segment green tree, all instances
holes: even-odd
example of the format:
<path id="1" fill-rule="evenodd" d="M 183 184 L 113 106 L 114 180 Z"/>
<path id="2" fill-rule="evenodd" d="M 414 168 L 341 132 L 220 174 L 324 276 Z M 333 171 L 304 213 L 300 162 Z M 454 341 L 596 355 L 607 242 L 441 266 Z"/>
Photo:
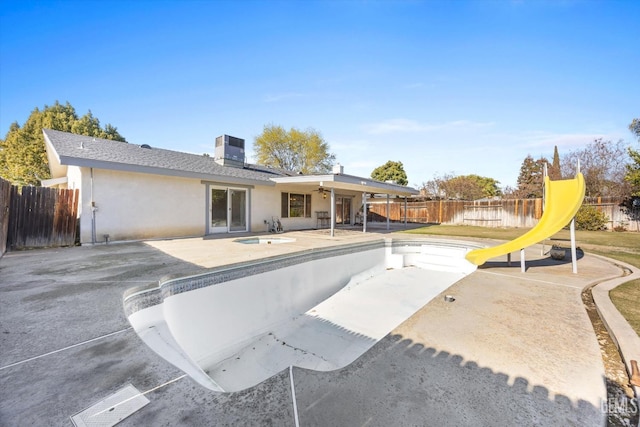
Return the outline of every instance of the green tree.
<path id="1" fill-rule="evenodd" d="M 494 179 L 471 174 L 471 175 L 456 176 L 443 181 L 441 185 L 444 193 L 449 198 L 468 200 L 474 200 L 492 197 L 500 195 L 500 191 L 497 185 L 499 182 Z"/>
<path id="2" fill-rule="evenodd" d="M 640 118 L 634 118 L 629 126 L 629 130 L 633 133 L 636 138 L 640 140 Z"/>
<path id="3" fill-rule="evenodd" d="M 558 180 L 562 179 L 560 159 L 557 146 L 554 146 L 554 150 L 553 159 L 552 163 L 548 170 L 548 175 L 551 180 Z"/>
<path id="4" fill-rule="evenodd" d="M 531 155 L 527 155 L 522 164 L 517 182 L 518 186 L 516 193 L 519 198 L 537 198 L 542 197 L 543 187 L 543 181 L 544 164 L 549 162 L 543 157 L 535 161 Z"/>
<path id="5" fill-rule="evenodd" d="M 467 175 L 468 178 L 478 183 L 482 190 L 482 197 L 490 198 L 491 197 L 501 196 L 502 192 L 498 185 L 500 182 L 492 178 L 475 175 Z"/>
<path id="6" fill-rule="evenodd" d="M 631 162 L 625 166 L 626 170 L 625 179 L 631 186 L 631 194 L 634 196 L 640 196 L 640 150 L 635 150 L 629 147 L 628 152 Z M 640 118 L 634 118 L 629 126 L 630 131 L 632 132 L 638 141 L 640 141 Z"/>
<path id="7" fill-rule="evenodd" d="M 4 139 L 0 141 L 0 176 L 16 185 L 39 185 L 42 180 L 50 177 L 42 129 L 51 129 L 112 140 L 125 141 L 116 128 L 108 124 L 102 129 L 97 118 L 93 117 L 90 111 L 79 119 L 74 108 L 67 102 L 64 106 L 57 101 L 51 106 L 46 106 L 41 110 L 36 107 L 32 112 L 22 127 L 16 122 L 12 123 Z"/>
<path id="8" fill-rule="evenodd" d="M 483 177 L 475 174 L 460 176 L 455 176 L 452 174 L 446 174 L 440 177 L 434 177 L 434 179 L 422 184 L 422 190 L 425 195 L 432 198 L 474 200 L 482 198 L 488 198 L 502 195 L 502 192 L 498 186 L 499 182 L 493 178 Z"/>
<path id="9" fill-rule="evenodd" d="M 398 161 L 389 161 L 384 164 L 374 169 L 371 174 L 372 179 L 384 182 L 388 181 L 392 181 L 397 184 L 405 186 L 408 185 L 408 181 L 406 173 L 403 167 L 402 162 Z"/>
<path id="10" fill-rule="evenodd" d="M 71 132 L 76 134 L 100 137 L 103 132 L 100 126 L 99 120 L 93 116 L 90 109 L 87 114 L 79 119 L 74 121 L 71 126 Z"/>
<path id="11" fill-rule="evenodd" d="M 258 164 L 274 167 L 294 172 L 300 172 L 305 174 L 330 172 L 336 155 L 329 153 L 329 146 L 324 140 L 319 132 L 309 127 L 305 132 L 293 127 L 288 132 L 280 126 L 270 125 L 265 125 L 262 133 L 255 138 L 254 147 Z"/>

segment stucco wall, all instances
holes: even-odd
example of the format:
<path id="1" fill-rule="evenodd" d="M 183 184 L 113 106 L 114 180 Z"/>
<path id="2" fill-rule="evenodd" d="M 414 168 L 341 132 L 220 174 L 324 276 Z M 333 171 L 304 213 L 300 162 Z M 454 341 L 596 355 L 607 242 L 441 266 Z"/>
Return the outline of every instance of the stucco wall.
<path id="1" fill-rule="evenodd" d="M 111 171 L 99 169 L 93 169 L 93 192 L 91 188 L 91 172 L 89 168 L 82 168 L 81 201 L 81 243 L 92 243 L 92 221 L 91 194 L 95 203 L 95 228 L 96 242 L 104 242 L 104 235 L 108 234 L 111 241 L 133 240 L 153 238 L 197 236 L 205 234 L 205 195 L 206 187 L 199 180 L 146 174 Z"/>
<path id="2" fill-rule="evenodd" d="M 280 217 L 280 192 L 273 187 L 258 186 L 251 190 L 251 226 L 250 230 L 253 232 L 263 232 L 268 231 L 268 225 L 263 222 L 266 220 L 270 222 L 273 216 Z"/>
<path id="3" fill-rule="evenodd" d="M 103 243 L 107 233 L 110 241 L 117 241 L 196 236 L 204 236 L 208 231 L 207 224 L 210 208 L 207 203 L 210 186 L 198 179 L 193 179 L 99 169 L 93 169 L 93 184 L 90 168 L 68 167 L 68 188 L 79 188 L 82 203 L 79 207 L 80 219 L 80 241 L 85 244 L 93 242 L 93 212 L 91 201 L 95 201 L 95 243 Z M 285 231 L 317 228 L 318 224 L 316 211 L 331 211 L 331 200 L 329 190 L 325 199 L 315 187 L 290 185 L 264 186 L 259 185 L 250 189 L 250 232 L 265 232 L 270 230 L 265 222 L 275 217 L 280 218 Z M 311 217 L 299 218 L 281 218 L 281 196 L 283 192 L 311 195 Z M 351 219 L 352 224 L 355 214 L 361 203 L 361 194 L 340 191 L 340 194 L 353 196 Z"/>

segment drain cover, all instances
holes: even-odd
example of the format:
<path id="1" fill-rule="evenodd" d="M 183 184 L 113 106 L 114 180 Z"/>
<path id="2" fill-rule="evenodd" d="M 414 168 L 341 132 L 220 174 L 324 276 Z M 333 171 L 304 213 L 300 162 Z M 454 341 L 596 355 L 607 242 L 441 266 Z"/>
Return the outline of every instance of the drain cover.
<path id="1" fill-rule="evenodd" d="M 92 406 L 75 415 L 71 416 L 71 420 L 76 427 L 110 427 L 114 426 L 127 417 L 131 415 L 149 403 L 150 401 L 136 389 L 133 385 L 129 384 L 110 396 L 98 402 Z"/>

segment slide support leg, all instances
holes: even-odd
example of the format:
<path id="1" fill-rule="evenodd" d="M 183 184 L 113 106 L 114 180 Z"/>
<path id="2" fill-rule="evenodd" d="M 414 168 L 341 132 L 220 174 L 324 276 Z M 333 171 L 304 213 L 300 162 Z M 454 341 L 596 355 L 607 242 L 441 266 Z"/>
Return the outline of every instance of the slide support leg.
<path id="1" fill-rule="evenodd" d="M 523 249 L 521 249 L 520 254 L 521 272 L 524 273 L 526 272 L 525 259 L 525 250 Z"/>
<path id="2" fill-rule="evenodd" d="M 572 270 L 573 274 L 577 274 L 577 256 L 575 236 L 575 218 L 572 220 L 570 224 L 570 230 L 571 248 L 572 266 Z"/>

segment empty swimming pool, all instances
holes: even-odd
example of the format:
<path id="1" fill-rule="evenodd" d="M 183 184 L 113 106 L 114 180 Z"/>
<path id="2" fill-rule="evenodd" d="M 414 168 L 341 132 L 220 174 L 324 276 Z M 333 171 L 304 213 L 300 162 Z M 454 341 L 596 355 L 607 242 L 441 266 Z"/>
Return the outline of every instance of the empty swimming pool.
<path id="1" fill-rule="evenodd" d="M 163 280 L 158 286 L 131 289 L 125 296 L 124 304 L 127 317 L 141 339 L 156 352 L 204 386 L 217 391 L 238 391 L 255 385 L 292 366 L 324 371 L 338 369 L 351 363 L 432 299 L 476 268 L 463 257 L 473 247 L 465 243 L 422 239 L 382 239 L 375 241 L 329 247 L 217 268 L 204 274 Z"/>

